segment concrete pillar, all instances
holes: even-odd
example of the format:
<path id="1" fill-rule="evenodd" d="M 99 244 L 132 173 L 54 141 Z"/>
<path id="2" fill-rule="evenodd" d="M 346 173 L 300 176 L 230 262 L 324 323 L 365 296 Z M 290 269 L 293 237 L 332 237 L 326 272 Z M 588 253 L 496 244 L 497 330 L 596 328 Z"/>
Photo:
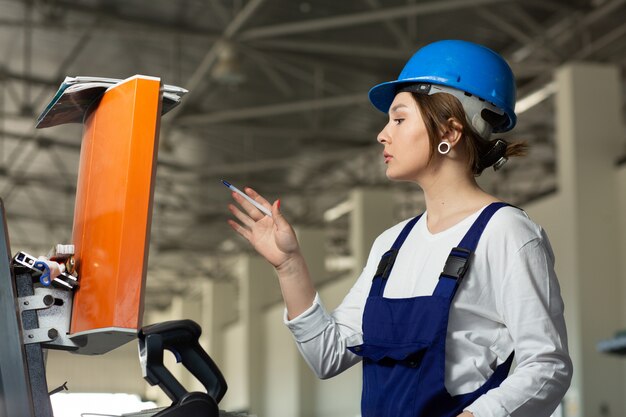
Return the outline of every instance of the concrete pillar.
<path id="1" fill-rule="evenodd" d="M 296 230 L 301 247 L 302 252 L 307 262 L 311 278 L 316 286 L 319 287 L 319 283 L 326 281 L 325 259 L 327 255 L 326 250 L 326 236 L 323 229 L 313 228 L 298 227 Z M 294 344 L 289 348 L 296 353 L 290 367 L 293 371 L 297 388 L 297 407 L 295 416 L 306 417 L 312 417 L 316 416 L 315 390 L 317 379 L 312 371 L 301 356 Z"/>
<path id="2" fill-rule="evenodd" d="M 353 205 L 350 221 L 350 244 L 357 268 L 359 272 L 364 267 L 372 245 L 376 237 L 385 230 L 393 225 L 393 209 L 392 192 L 387 189 L 355 189 L 350 194 L 350 199 Z"/>
<path id="3" fill-rule="evenodd" d="M 276 304 L 264 313 L 265 324 L 264 331 L 267 337 L 264 352 L 264 364 L 266 365 L 263 384 L 257 388 L 261 390 L 264 397 L 264 411 L 259 413 L 259 416 L 286 417 L 312 417 L 317 416 L 316 395 L 316 378 L 300 354 L 289 331 L 282 323 L 284 309 L 282 304 Z"/>
<path id="4" fill-rule="evenodd" d="M 331 310 L 337 307 L 354 284 L 364 267 L 372 245 L 376 237 L 385 230 L 394 224 L 392 205 L 392 192 L 386 189 L 379 188 L 373 189 L 354 189 L 350 194 L 351 205 L 349 238 L 354 264 L 354 270 L 341 279 L 326 283 L 321 290 L 322 298 L 327 308 Z M 331 379 L 316 382 L 316 416 L 338 417 L 343 416 L 360 416 L 360 404 L 362 380 L 361 364 L 357 364 L 352 368 Z"/>
<path id="5" fill-rule="evenodd" d="M 202 326 L 203 332 L 201 338 L 201 344 L 214 361 L 219 365 L 224 360 L 223 343 L 223 332 L 224 326 L 237 320 L 239 312 L 237 296 L 237 283 L 232 281 L 209 279 L 201 284 L 202 300 L 202 316 L 198 323 Z"/>
<path id="6" fill-rule="evenodd" d="M 238 324 L 241 319 L 240 280 L 239 281 L 240 267 L 234 273 L 233 280 L 218 280 L 210 279 L 202 283 L 201 287 L 202 297 L 202 313 L 201 324 L 203 331 L 201 338 L 201 344 L 220 369 L 228 384 L 228 390 L 219 408 L 231 410 L 236 408 L 242 410 L 247 408 L 248 404 L 245 382 L 246 377 L 242 363 L 245 359 L 243 354 L 244 348 L 242 344 L 243 335 L 241 331 L 242 327 Z"/>
<path id="7" fill-rule="evenodd" d="M 323 229 L 299 226 L 295 228 L 295 231 L 299 241 L 303 255 L 306 260 L 310 275 L 315 285 L 324 281 L 327 274 L 325 269 L 326 247 L 326 236 Z"/>
<path id="8" fill-rule="evenodd" d="M 597 352 L 596 345 L 598 341 L 611 337 L 620 324 L 619 236 L 616 189 L 615 160 L 619 150 L 619 141 L 623 134 L 621 115 L 622 102 L 619 72 L 616 67 L 585 63 L 575 63 L 559 68 L 554 76 L 557 84 L 556 111 L 557 160 L 559 191 L 567 209 L 560 214 L 570 236 L 567 248 L 559 253 L 557 261 L 565 300 L 570 346 L 575 368 L 573 384 L 566 398 L 565 410 L 568 416 L 624 416 L 623 394 L 625 389 L 621 359 Z"/>
<path id="9" fill-rule="evenodd" d="M 223 322 L 229 329 L 223 337 L 222 353 L 216 356 L 223 359 L 225 376 L 229 385 L 229 392 L 224 399 L 223 408 L 229 410 L 244 410 L 257 415 L 313 416 L 315 406 L 313 393 L 314 377 L 300 356 L 282 321 L 283 302 L 275 271 L 264 259 L 258 256 L 243 256 L 238 259 L 236 267 L 237 291 L 236 297 L 237 315 L 233 321 Z M 324 275 L 323 263 L 324 257 L 324 232 L 317 229 L 297 228 L 296 232 L 304 255 L 308 262 L 310 272 L 314 280 L 322 280 Z M 289 401 L 281 401 L 279 397 L 266 399 L 266 395 L 279 395 L 270 385 L 284 385 L 288 379 Z M 207 328 L 215 328 L 216 316 L 220 309 L 208 309 Z M 215 304 L 224 302 L 215 297 L 215 283 L 206 289 Z M 214 350 L 214 344 L 210 343 L 210 348 Z M 271 339 L 272 335 L 279 335 Z"/>
<path id="10" fill-rule="evenodd" d="M 223 408 L 236 411 L 245 410 L 252 414 L 260 414 L 264 408 L 262 389 L 263 380 L 265 369 L 263 361 L 265 341 L 262 310 L 266 304 L 267 294 L 276 294 L 277 283 L 273 268 L 263 259 L 257 256 L 241 256 L 237 261 L 235 270 L 237 285 L 236 302 L 238 313 L 235 322 L 225 323 L 228 329 L 222 327 L 222 354 L 224 365 L 224 375 L 229 385 L 229 391 L 224 399 Z"/>
<path id="11" fill-rule="evenodd" d="M 262 390 L 263 376 L 266 371 L 264 363 L 265 334 L 263 330 L 263 308 L 266 304 L 267 294 L 275 293 L 272 289 L 276 290 L 278 286 L 273 268 L 262 258 L 255 256 L 246 258 L 246 275 L 242 277 L 240 288 L 241 318 L 244 324 L 247 350 L 248 376 L 248 383 L 249 413 L 260 415 L 264 407 Z"/>
<path id="12" fill-rule="evenodd" d="M 314 376 L 300 355 L 288 331 L 282 322 L 284 304 L 275 273 L 265 260 L 258 257 L 248 259 L 249 280 L 247 285 L 249 293 L 255 295 L 249 302 L 250 329 L 246 332 L 251 336 L 248 355 L 251 364 L 250 395 L 250 411 L 259 415 L 276 416 L 296 416 L 303 417 L 315 415 Z M 323 230 L 315 228 L 296 227 L 296 232 L 313 281 L 320 282 L 324 280 L 325 235 Z M 278 392 L 277 387 L 283 387 L 282 392 Z M 280 398 L 286 395 L 290 398 Z"/>
<path id="13" fill-rule="evenodd" d="M 618 196 L 619 200 L 618 209 L 618 213 L 626 213 L 626 164 L 622 164 L 617 171 L 618 181 Z M 620 254 L 626 253 L 626 216 L 623 215 L 618 218 L 620 220 L 618 225 L 620 232 L 620 239 L 621 245 L 619 249 Z M 621 264 L 621 272 L 622 282 L 626 282 L 626 256 L 620 256 Z M 622 307 L 622 328 L 626 328 L 626 308 Z M 626 301 L 626 285 L 622 285 L 621 299 Z M 626 368 L 626 361 L 623 362 Z"/>

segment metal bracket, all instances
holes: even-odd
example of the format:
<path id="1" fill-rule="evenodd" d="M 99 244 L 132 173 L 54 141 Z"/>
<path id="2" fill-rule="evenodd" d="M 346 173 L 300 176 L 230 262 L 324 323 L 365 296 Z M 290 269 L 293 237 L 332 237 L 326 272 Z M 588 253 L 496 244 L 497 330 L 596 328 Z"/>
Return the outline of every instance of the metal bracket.
<path id="1" fill-rule="evenodd" d="M 39 328 L 27 330 L 23 330 L 24 338 L 24 344 L 41 343 L 44 348 L 67 350 L 75 350 L 80 347 L 68 337 L 70 326 L 72 299 L 73 301 L 73 293 L 65 290 L 48 287 L 34 287 L 35 295 L 18 298 L 18 304 L 20 312 L 20 318 L 23 311 L 37 310 L 37 316 L 39 324 Z"/>
<path id="2" fill-rule="evenodd" d="M 54 341 L 58 337 L 59 333 L 57 329 L 53 328 L 38 328 L 36 329 L 24 330 L 23 333 L 24 344 L 42 343 Z"/>
<path id="3" fill-rule="evenodd" d="M 48 308 L 54 303 L 54 296 L 47 294 L 36 294 L 38 295 L 28 296 L 18 298 L 18 306 L 21 313 L 25 311 L 36 310 L 40 310 Z"/>

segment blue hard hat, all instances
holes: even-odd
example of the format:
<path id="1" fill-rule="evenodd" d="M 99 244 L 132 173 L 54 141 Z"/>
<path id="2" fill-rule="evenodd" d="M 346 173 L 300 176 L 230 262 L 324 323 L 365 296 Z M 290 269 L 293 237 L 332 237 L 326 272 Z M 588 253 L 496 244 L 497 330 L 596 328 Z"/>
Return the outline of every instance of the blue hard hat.
<path id="1" fill-rule="evenodd" d="M 516 89 L 514 76 L 511 69 L 507 63 L 500 55 L 488 48 L 471 42 L 456 40 L 443 40 L 426 45 L 417 51 L 409 60 L 396 80 L 377 85 L 369 91 L 369 99 L 374 106 L 386 114 L 398 90 L 409 84 L 418 83 L 425 83 L 443 85 L 469 93 L 479 98 L 490 102 L 505 113 L 508 119 L 502 124 L 494 128 L 494 132 L 504 132 L 510 130 L 515 126 L 517 118 L 514 111 L 516 96 Z"/>

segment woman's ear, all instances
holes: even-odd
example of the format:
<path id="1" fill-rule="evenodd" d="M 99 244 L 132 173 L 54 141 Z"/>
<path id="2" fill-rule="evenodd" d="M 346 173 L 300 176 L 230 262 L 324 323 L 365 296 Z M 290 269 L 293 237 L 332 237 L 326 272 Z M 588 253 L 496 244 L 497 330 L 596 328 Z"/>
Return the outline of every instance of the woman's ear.
<path id="1" fill-rule="evenodd" d="M 448 141 L 453 148 L 458 142 L 459 142 L 463 135 L 463 127 L 461 123 L 455 118 L 452 117 L 447 120 L 447 124 L 446 129 L 442 134 L 442 138 Z"/>

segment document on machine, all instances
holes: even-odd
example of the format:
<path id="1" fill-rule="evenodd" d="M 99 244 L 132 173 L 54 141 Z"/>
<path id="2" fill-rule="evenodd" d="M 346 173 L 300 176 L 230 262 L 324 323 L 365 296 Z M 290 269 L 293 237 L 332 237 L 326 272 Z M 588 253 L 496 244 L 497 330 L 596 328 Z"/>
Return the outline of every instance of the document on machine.
<path id="1" fill-rule="evenodd" d="M 39 116 L 37 120 L 36 128 L 44 128 L 69 123 L 82 123 L 85 113 L 89 107 L 101 99 L 104 93 L 109 89 L 124 81 L 120 79 L 84 76 L 68 77 L 64 80 L 51 101 Z M 178 105 L 183 96 L 189 91 L 181 87 L 164 84 L 162 88 L 163 93 L 162 114 L 165 114 Z"/>

